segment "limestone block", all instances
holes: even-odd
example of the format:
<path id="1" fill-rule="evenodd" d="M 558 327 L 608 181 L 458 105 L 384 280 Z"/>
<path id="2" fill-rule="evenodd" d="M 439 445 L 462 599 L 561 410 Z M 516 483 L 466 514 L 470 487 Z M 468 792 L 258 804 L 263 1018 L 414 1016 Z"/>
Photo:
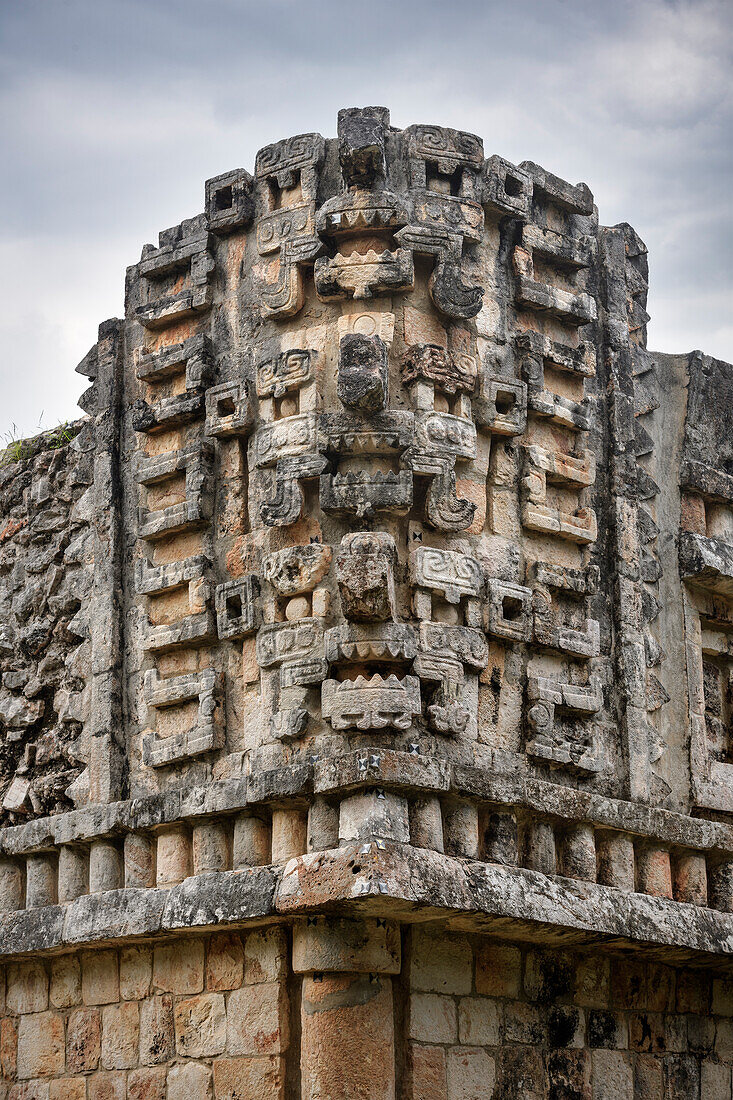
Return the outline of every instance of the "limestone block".
<path id="1" fill-rule="evenodd" d="M 339 820 L 339 839 L 341 843 L 376 838 L 407 843 L 409 839 L 409 822 L 408 803 L 406 798 L 379 788 L 350 796 L 341 802 Z"/>
<path id="2" fill-rule="evenodd" d="M 3 859 L 0 863 L 0 913 L 12 912 L 23 907 L 24 895 L 23 873 L 17 862 Z"/>
<path id="3" fill-rule="evenodd" d="M 45 963 L 40 959 L 26 962 L 8 964 L 6 980 L 6 1005 L 9 1012 L 17 1014 L 40 1013 L 48 1007 L 49 979 Z"/>
<path id="4" fill-rule="evenodd" d="M 18 1026 L 17 1019 L 10 1017 L 4 1017 L 0 1022 L 0 1068 L 4 1079 L 14 1079 L 17 1075 L 17 1054 Z"/>
<path id="5" fill-rule="evenodd" d="M 272 815 L 272 854 L 271 858 L 273 863 L 281 863 L 304 854 L 307 848 L 307 813 L 299 810 L 285 810 L 275 809 Z"/>
<path id="6" fill-rule="evenodd" d="M 608 1007 L 610 1003 L 610 960 L 591 955 L 578 958 L 575 976 L 575 1000 L 577 1004 L 593 1008 L 601 1008 Z"/>
<path id="7" fill-rule="evenodd" d="M 413 930 L 410 957 L 412 987 L 416 990 L 463 995 L 470 994 L 472 987 L 473 955 L 469 944 L 463 937 L 432 934 L 427 930 L 417 927 Z"/>
<path id="8" fill-rule="evenodd" d="M 221 1054 L 224 1050 L 226 1042 L 226 1016 L 224 996 L 220 993 L 208 993 L 178 1001 L 175 1006 L 174 1021 L 177 1053 L 181 1056 L 199 1058 Z"/>
<path id="9" fill-rule="evenodd" d="M 521 1002 L 507 1004 L 505 1011 L 505 1044 L 520 1044 L 536 1055 L 538 1051 L 531 1049 L 544 1045 L 548 1040 L 548 1026 L 546 1018 L 538 1006 Z"/>
<path id="10" fill-rule="evenodd" d="M 55 904 L 57 900 L 57 890 L 58 866 L 56 858 L 50 854 L 29 855 L 26 860 L 26 908 L 35 908 Z"/>
<path id="11" fill-rule="evenodd" d="M 395 974 L 400 973 L 401 959 L 399 926 L 383 920 L 355 920 L 325 917 L 312 917 L 293 925 L 292 969 L 297 973 L 353 972 Z"/>
<path id="12" fill-rule="evenodd" d="M 48 1088 L 49 1088 L 48 1096 L 49 1100 L 86 1100 L 87 1093 L 86 1088 L 86 1080 L 84 1077 L 64 1078 L 49 1082 Z"/>
<path id="13" fill-rule="evenodd" d="M 495 1083 L 495 1060 L 489 1053 L 475 1047 L 466 1047 L 449 1051 L 447 1055 L 447 1064 L 448 1100 L 471 1100 L 482 1095 L 490 1095 Z"/>
<path id="14" fill-rule="evenodd" d="M 167 1071 L 165 1067 L 147 1067 L 131 1071 L 127 1079 L 127 1100 L 165 1100 Z"/>
<path id="15" fill-rule="evenodd" d="M 183 945 L 176 943 L 164 943 L 154 948 L 153 977 L 153 987 L 159 991 L 181 994 L 194 994 L 202 991 L 204 982 L 204 945 L 200 939 L 190 939 Z"/>
<path id="16" fill-rule="evenodd" d="M 701 1096 L 711 1100 L 728 1100 L 731 1094 L 731 1066 L 715 1062 L 711 1059 L 704 1059 L 701 1065 Z"/>
<path id="17" fill-rule="evenodd" d="M 173 1056 L 175 1049 L 175 1043 L 172 996 L 166 994 L 145 999 L 140 1005 L 140 1039 L 139 1060 L 142 1065 L 149 1066 L 167 1063 Z"/>
<path id="18" fill-rule="evenodd" d="M 148 996 L 152 975 L 152 951 L 151 947 L 130 946 L 121 948 L 119 959 L 119 970 L 120 992 L 121 997 L 126 1000 L 139 1000 Z"/>
<path id="19" fill-rule="evenodd" d="M 225 825 L 220 822 L 207 822 L 194 825 L 192 836 L 192 849 L 193 873 L 197 875 L 211 872 L 228 870 L 229 864 L 229 836 Z"/>
<path id="20" fill-rule="evenodd" d="M 99 893 L 109 890 L 121 889 L 124 882 L 124 871 L 122 854 L 118 846 L 110 841 L 99 840 L 92 843 L 89 856 L 89 887 L 90 893 Z"/>
<path id="21" fill-rule="evenodd" d="M 561 838 L 560 869 L 561 873 L 571 878 L 589 881 L 596 881 L 597 875 L 597 861 L 596 856 L 595 833 L 591 825 L 579 824 L 567 827 Z"/>
<path id="22" fill-rule="evenodd" d="M 393 998 L 390 978 L 382 976 L 370 979 L 368 975 L 305 976 L 303 982 L 301 1025 L 301 1093 L 304 1100 L 315 1100 L 326 1095 L 332 1100 L 344 1100 L 355 1094 L 366 1100 L 395 1100 Z"/>
<path id="23" fill-rule="evenodd" d="M 89 1100 L 126 1100 L 126 1073 L 122 1071 L 101 1071 L 88 1079 L 88 1094 Z"/>
<path id="24" fill-rule="evenodd" d="M 483 834 L 483 847 L 484 857 L 487 861 L 501 864 L 507 866 L 516 866 L 519 858 L 518 847 L 518 827 L 515 813 L 497 811 L 488 813 L 485 819 Z"/>
<path id="25" fill-rule="evenodd" d="M 444 1047 L 410 1043 L 407 1094 L 407 1100 L 443 1100 L 447 1092 L 446 1056 Z"/>
<path id="26" fill-rule="evenodd" d="M 127 1069 L 137 1065 L 138 1058 L 140 1011 L 137 1001 L 128 1001 L 120 1004 L 105 1006 L 102 1011 L 102 1034 L 101 1065 L 107 1069 Z"/>
<path id="27" fill-rule="evenodd" d="M 254 985 L 247 985 L 235 990 L 229 995 L 227 1009 L 227 1030 L 226 1045 L 227 1053 L 236 1055 L 281 1054 L 287 1049 L 289 1041 L 289 1024 L 284 990 L 280 983 L 265 982 Z"/>
<path id="28" fill-rule="evenodd" d="M 453 855 L 474 859 L 478 858 L 479 852 L 479 818 L 477 806 L 471 803 L 454 801 L 446 803 L 444 807 L 444 825 L 445 847 L 447 852 Z"/>
<path id="29" fill-rule="evenodd" d="M 49 998 L 51 1006 L 62 1009 L 79 1004 L 81 1000 L 81 969 L 79 957 L 73 954 L 68 954 L 51 960 L 51 968 Z"/>
<path id="30" fill-rule="evenodd" d="M 444 851 L 443 825 L 441 803 L 437 797 L 411 799 L 409 803 L 409 821 L 410 843 L 415 846 L 429 849 L 440 852 Z"/>
<path id="31" fill-rule="evenodd" d="M 239 933 L 224 933 L 213 936 L 208 946 L 206 965 L 206 986 L 208 990 L 223 991 L 239 988 L 242 984 L 244 972 L 244 951 Z"/>
<path id="32" fill-rule="evenodd" d="M 155 844 L 152 838 L 144 833 L 126 833 L 124 841 L 124 882 L 126 888 L 149 888 L 155 884 Z"/>
<path id="33" fill-rule="evenodd" d="M 316 797 L 309 808 L 308 814 L 307 837 L 307 852 L 326 850 L 338 846 L 339 814 L 338 808 L 322 797 Z"/>
<path id="34" fill-rule="evenodd" d="M 550 822 L 534 819 L 527 826 L 525 841 L 525 866 L 546 875 L 552 875 L 557 873 L 557 859 L 555 833 L 554 826 Z"/>
<path id="35" fill-rule="evenodd" d="M 285 1068 L 284 1059 L 278 1056 L 248 1057 L 218 1058 L 213 1062 L 215 1096 L 217 1100 L 238 1100 L 239 1095 L 256 1096 L 262 1100 L 283 1100 L 285 1084 Z"/>
<path id="36" fill-rule="evenodd" d="M 415 1041 L 433 1043 L 455 1043 L 458 1035 L 456 1005 L 452 998 L 438 994 L 414 993 L 410 996 L 409 1015 L 409 1037 Z"/>
<path id="37" fill-rule="evenodd" d="M 613 886 L 626 891 L 635 891 L 635 854 L 633 842 L 630 837 L 617 833 L 599 833 L 596 838 L 598 858 L 598 881 L 609 886 Z"/>
<path id="38" fill-rule="evenodd" d="M 682 852 L 673 857 L 673 887 L 675 900 L 688 903 L 706 906 L 708 902 L 707 867 L 704 855 L 698 853 Z"/>
<path id="39" fill-rule="evenodd" d="M 710 869 L 710 883 L 711 903 L 714 908 L 726 913 L 733 912 L 733 861 L 723 861 Z"/>
<path id="40" fill-rule="evenodd" d="M 663 848 L 642 845 L 637 848 L 636 855 L 637 887 L 639 891 L 654 896 L 672 898 L 673 894 L 669 851 Z"/>
<path id="41" fill-rule="evenodd" d="M 459 1043 L 469 1046 L 498 1046 L 500 1042 L 502 1018 L 500 1006 L 494 1001 L 486 997 L 466 997 L 459 1000 L 458 1013 Z"/>
<path id="42" fill-rule="evenodd" d="M 101 1005 L 113 1003 L 119 1001 L 119 976 L 118 957 L 116 952 L 107 950 L 84 953 L 82 957 L 82 1000 L 85 1005 Z"/>
<path id="43" fill-rule="evenodd" d="M 263 982 L 275 982 L 284 980 L 288 963 L 288 950 L 286 938 L 282 928 L 277 927 L 250 933 L 247 937 L 245 947 L 245 984 L 257 984 Z"/>
<path id="44" fill-rule="evenodd" d="M 157 834 L 156 869 L 156 884 L 160 887 L 169 887 L 181 882 L 191 874 L 191 843 L 188 833 L 183 827 L 175 826 L 164 830 Z"/>
<path id="45" fill-rule="evenodd" d="M 17 1071 L 19 1079 L 26 1080 L 30 1078 L 55 1076 L 63 1072 L 65 1067 L 65 1040 L 63 1015 L 54 1011 L 48 1011 L 35 1014 L 21 1016 L 18 1025 L 18 1054 Z"/>
<path id="46" fill-rule="evenodd" d="M 86 849 L 78 846 L 64 845 L 59 848 L 58 879 L 58 900 L 62 902 L 71 901 L 89 891 L 89 854 Z"/>
<path id="47" fill-rule="evenodd" d="M 269 824 L 257 817 L 246 814 L 241 814 L 236 817 L 234 826 L 232 864 L 234 869 L 239 869 L 251 866 L 259 866 L 268 864 L 271 860 L 271 830 Z"/>
<path id="48" fill-rule="evenodd" d="M 212 1100 L 212 1076 L 211 1069 L 206 1065 L 195 1062 L 172 1066 L 168 1073 L 167 1086 L 168 1084 L 167 1100 Z"/>
<path id="49" fill-rule="evenodd" d="M 633 1100 L 634 1085 L 632 1071 L 628 1054 L 618 1051 L 594 1050 L 592 1053 L 593 1083 L 594 1100 Z"/>

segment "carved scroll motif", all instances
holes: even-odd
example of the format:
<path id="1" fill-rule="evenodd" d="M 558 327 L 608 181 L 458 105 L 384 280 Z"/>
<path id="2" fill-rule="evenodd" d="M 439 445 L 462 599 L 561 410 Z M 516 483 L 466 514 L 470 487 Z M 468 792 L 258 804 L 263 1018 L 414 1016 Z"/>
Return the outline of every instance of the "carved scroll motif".
<path id="1" fill-rule="evenodd" d="M 323 247 L 315 232 L 317 172 L 325 154 L 325 142 L 319 134 L 304 134 L 263 148 L 257 155 L 255 173 L 263 209 L 257 221 L 257 248 L 262 257 L 278 252 L 279 263 L 275 282 L 261 280 L 260 288 L 264 315 L 285 318 L 298 314 L 304 303 L 303 267 L 312 264 Z"/>
<path id="2" fill-rule="evenodd" d="M 451 355 L 435 345 L 413 345 L 408 350 L 401 363 L 403 381 L 410 389 L 415 407 L 415 438 L 404 459 L 414 473 L 431 478 L 425 505 L 426 520 L 435 528 L 450 531 L 461 531 L 471 526 L 476 510 L 476 503 L 457 497 L 455 467 L 457 461 L 470 461 L 476 457 L 476 430 L 467 396 L 457 403 L 462 416 L 435 410 L 436 394 L 446 394 L 453 398 L 457 395 L 468 395 L 475 389 L 476 365 L 472 357 Z"/>

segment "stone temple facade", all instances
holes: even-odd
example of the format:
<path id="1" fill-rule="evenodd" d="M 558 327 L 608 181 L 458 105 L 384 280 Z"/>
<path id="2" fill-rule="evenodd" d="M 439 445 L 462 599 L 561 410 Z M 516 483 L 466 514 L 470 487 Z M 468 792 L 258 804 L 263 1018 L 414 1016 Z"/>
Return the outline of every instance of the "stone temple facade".
<path id="1" fill-rule="evenodd" d="M 600 227 L 592 193 L 530 162 L 513 166 L 471 134 L 424 124 L 397 130 L 377 107 L 341 111 L 335 140 L 309 132 L 263 148 L 254 165 L 207 181 L 204 213 L 164 231 L 127 273 L 126 318 L 106 321 L 78 370 L 90 379 L 72 442 L 48 434 L 5 456 L 0 469 L 0 1006 L 0 1098 L 18 1100 L 731 1100 L 733 1029 L 733 367 L 702 354 L 658 355 L 646 350 L 647 250 L 631 226 Z"/>

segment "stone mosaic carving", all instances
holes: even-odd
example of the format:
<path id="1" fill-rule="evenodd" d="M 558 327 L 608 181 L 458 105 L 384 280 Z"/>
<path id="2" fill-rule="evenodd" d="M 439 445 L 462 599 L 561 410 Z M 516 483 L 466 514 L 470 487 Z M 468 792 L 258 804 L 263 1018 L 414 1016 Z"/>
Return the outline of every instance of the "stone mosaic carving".
<path id="1" fill-rule="evenodd" d="M 335 139 L 308 132 L 264 147 L 250 172 L 237 168 L 206 182 L 203 213 L 163 232 L 128 272 L 125 319 L 106 322 L 79 370 L 92 381 L 68 438 L 41 437 L 0 463 L 0 798 L 5 828 L 0 831 L 0 952 L 31 968 L 47 952 L 52 975 L 83 953 L 83 1010 L 54 976 L 49 987 L 9 965 L 0 1059 L 13 1095 L 72 1096 L 71 1077 L 122 1096 L 298 1096 L 305 1100 L 582 1096 L 657 1096 L 731 1099 L 728 1048 L 690 1025 L 714 1004 L 729 1012 L 725 985 L 700 993 L 700 974 L 728 973 L 733 929 L 733 367 L 704 355 L 661 356 L 646 349 L 647 249 L 629 225 L 602 228 L 588 186 L 568 183 L 532 162 L 512 165 L 468 132 L 423 124 L 395 129 L 385 107 L 342 110 Z M 123 1058 L 112 1047 L 141 1002 L 141 1014 L 172 1012 L 168 1053 L 146 1054 L 142 1027 Z M 101 1060 L 75 1073 L 77 1015 L 95 1011 L 103 1006 Z M 609 953 L 660 972 L 608 987 Z M 185 932 L 181 978 L 164 953 Z M 96 985 L 116 949 L 113 984 Z M 145 985 L 142 958 L 151 943 L 156 958 Z"/>

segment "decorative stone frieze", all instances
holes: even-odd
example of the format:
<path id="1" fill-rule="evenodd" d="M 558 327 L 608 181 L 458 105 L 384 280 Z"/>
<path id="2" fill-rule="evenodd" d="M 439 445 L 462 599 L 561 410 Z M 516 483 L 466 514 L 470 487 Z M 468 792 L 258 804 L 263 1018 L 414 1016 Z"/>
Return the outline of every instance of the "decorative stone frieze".
<path id="1" fill-rule="evenodd" d="M 513 166 L 468 132 L 424 124 L 397 130 L 384 107 L 340 111 L 336 139 L 308 133 L 260 149 L 252 173 L 240 168 L 206 181 L 203 213 L 161 234 L 127 275 L 125 319 L 106 322 L 78 370 L 90 379 L 78 424 L 24 443 L 0 459 L 0 991 L 0 1096 L 36 1098 L 385 1100 L 561 1100 L 730 1100 L 733 916 L 733 367 L 704 355 L 664 356 L 646 350 L 647 249 L 630 226 L 600 227 L 592 193 L 529 162 Z"/>

